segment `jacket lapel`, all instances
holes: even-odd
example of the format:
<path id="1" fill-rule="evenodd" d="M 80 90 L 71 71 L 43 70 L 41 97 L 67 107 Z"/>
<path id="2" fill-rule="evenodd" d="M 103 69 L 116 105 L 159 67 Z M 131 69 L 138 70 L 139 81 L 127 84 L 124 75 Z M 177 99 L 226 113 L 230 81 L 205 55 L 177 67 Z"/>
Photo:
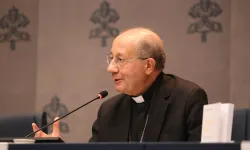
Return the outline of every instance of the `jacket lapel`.
<path id="1" fill-rule="evenodd" d="M 164 124 L 165 116 L 169 103 L 168 98 L 170 94 L 169 88 L 168 90 L 167 87 L 159 87 L 160 89 L 160 91 L 154 94 L 151 100 L 151 106 L 150 104 L 149 114 L 148 123 L 145 130 L 145 134 L 143 140 L 144 141 L 150 142 L 154 141 L 158 141 L 160 136 L 163 124 Z"/>

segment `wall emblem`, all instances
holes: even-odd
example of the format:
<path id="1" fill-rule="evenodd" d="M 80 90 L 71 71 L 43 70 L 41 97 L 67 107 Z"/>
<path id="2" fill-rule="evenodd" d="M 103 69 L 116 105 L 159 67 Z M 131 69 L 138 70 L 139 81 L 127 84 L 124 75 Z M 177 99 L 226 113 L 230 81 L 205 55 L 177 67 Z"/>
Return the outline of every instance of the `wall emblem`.
<path id="1" fill-rule="evenodd" d="M 10 47 L 12 52 L 13 51 L 16 49 L 16 42 L 21 41 L 28 41 L 30 40 L 30 36 L 28 32 L 21 31 L 18 29 L 25 28 L 29 23 L 29 21 L 27 17 L 22 13 L 20 13 L 18 9 L 14 6 L 7 12 L 9 13 L 4 15 L 4 16 L 0 18 L 0 27 L 3 31 L 4 32 L 0 32 L 0 42 L 10 42 Z"/>
<path id="2" fill-rule="evenodd" d="M 68 113 L 68 109 L 67 108 L 64 104 L 60 103 L 60 101 L 59 97 L 55 96 L 51 99 L 51 102 L 44 107 L 43 111 L 47 113 L 47 115 L 48 123 L 53 122 L 55 117 L 62 117 L 62 116 L 67 114 Z M 61 121 L 60 119 L 60 131 L 63 133 L 68 133 L 69 131 L 69 127 L 67 123 L 62 119 Z M 49 126 L 48 131 L 51 132 L 52 132 L 52 126 Z"/>
<path id="3" fill-rule="evenodd" d="M 89 39 L 98 38 L 102 39 L 101 40 L 101 46 L 104 47 L 107 45 L 107 39 L 110 37 L 116 37 L 119 33 L 119 32 L 118 28 L 112 26 L 112 24 L 116 23 L 119 19 L 120 18 L 119 15 L 115 9 L 111 8 L 109 3 L 105 1 L 102 1 L 100 5 L 100 8 L 95 11 L 92 15 L 90 19 L 91 22 L 99 26 L 95 28 L 90 31 Z"/>
<path id="4" fill-rule="evenodd" d="M 208 33 L 213 32 L 217 33 L 222 32 L 222 26 L 220 22 L 212 20 L 212 19 L 217 17 L 222 13 L 222 9 L 220 7 L 218 3 L 210 1 L 211 0 L 200 0 L 200 2 L 193 5 L 190 10 L 188 14 L 193 18 L 197 20 L 197 21 L 191 24 L 188 28 L 188 34 L 199 33 L 201 34 L 201 40 L 202 42 L 206 42 L 207 40 L 207 35 Z"/>

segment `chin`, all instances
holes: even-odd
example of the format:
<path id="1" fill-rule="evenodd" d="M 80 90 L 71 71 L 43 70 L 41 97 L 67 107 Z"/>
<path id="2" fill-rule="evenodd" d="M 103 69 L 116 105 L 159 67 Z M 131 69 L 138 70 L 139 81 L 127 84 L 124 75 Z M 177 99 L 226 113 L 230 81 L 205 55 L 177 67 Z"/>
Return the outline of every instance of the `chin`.
<path id="1" fill-rule="evenodd" d="M 118 92 L 122 92 L 123 93 L 124 92 L 123 88 L 119 86 L 115 86 L 116 91 Z"/>

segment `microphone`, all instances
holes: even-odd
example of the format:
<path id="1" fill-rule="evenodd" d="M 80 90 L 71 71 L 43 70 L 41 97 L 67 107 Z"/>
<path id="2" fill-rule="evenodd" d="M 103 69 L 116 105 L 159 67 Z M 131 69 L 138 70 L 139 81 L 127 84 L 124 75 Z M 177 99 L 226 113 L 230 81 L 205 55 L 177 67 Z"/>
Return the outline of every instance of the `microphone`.
<path id="1" fill-rule="evenodd" d="M 38 130 L 29 134 L 25 136 L 25 138 L 29 137 L 34 134 L 47 127 L 57 121 L 60 120 L 65 117 L 76 111 L 81 108 L 98 99 L 100 99 L 100 100 L 104 98 L 108 95 L 108 92 L 107 91 L 103 91 L 99 93 L 97 97 L 86 103 L 72 111 L 65 115 L 55 120 L 49 124 L 46 125 L 42 127 Z"/>

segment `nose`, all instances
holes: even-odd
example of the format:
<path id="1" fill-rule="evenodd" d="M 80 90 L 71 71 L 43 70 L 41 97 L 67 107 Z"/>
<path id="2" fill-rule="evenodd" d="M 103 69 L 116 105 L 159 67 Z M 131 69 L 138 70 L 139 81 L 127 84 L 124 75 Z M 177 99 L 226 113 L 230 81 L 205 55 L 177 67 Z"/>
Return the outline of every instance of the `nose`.
<path id="1" fill-rule="evenodd" d="M 113 73 L 117 73 L 118 72 L 118 68 L 117 67 L 113 62 L 113 60 L 112 60 L 109 65 L 107 69 L 108 72 Z"/>

